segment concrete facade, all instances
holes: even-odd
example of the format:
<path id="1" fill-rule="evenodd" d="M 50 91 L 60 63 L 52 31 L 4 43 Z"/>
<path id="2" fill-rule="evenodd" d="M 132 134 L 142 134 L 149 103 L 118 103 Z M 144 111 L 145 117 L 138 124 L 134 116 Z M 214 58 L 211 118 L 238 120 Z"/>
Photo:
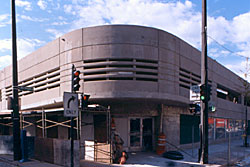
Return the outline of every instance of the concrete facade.
<path id="1" fill-rule="evenodd" d="M 200 82 L 200 71 L 201 52 L 179 38 L 167 32 L 158 29 L 140 26 L 120 25 L 106 25 L 97 27 L 83 28 L 70 32 L 60 37 L 22 59 L 18 62 L 19 80 L 19 85 L 24 86 L 34 87 L 34 92 L 20 92 L 19 94 L 21 101 L 21 110 L 40 110 L 56 108 L 61 108 L 63 105 L 63 92 L 69 92 L 71 87 L 71 67 L 73 63 L 81 73 L 81 86 L 79 91 L 90 95 L 90 103 L 98 103 L 111 108 L 111 116 L 114 117 L 118 131 L 124 140 L 124 148 L 127 150 L 142 150 L 143 146 L 144 138 L 143 128 L 146 121 L 152 128 L 150 131 L 152 138 L 152 149 L 155 149 L 155 147 L 160 125 L 159 120 L 159 111 L 163 112 L 163 130 L 168 141 L 178 146 L 181 144 L 180 139 L 180 115 L 190 115 L 188 107 L 190 103 L 189 98 L 189 89 L 191 85 L 198 85 Z M 244 87 L 238 76 L 214 60 L 210 58 L 208 60 L 208 77 L 209 83 L 212 87 L 212 95 L 211 99 L 216 107 L 216 112 L 208 114 L 212 119 L 221 118 L 231 120 L 239 120 L 241 121 L 245 119 L 245 110 L 243 97 Z M 11 65 L 0 71 L 0 87 L 1 91 L 0 108 L 0 113 L 6 112 L 7 108 L 7 98 L 12 95 L 12 72 Z M 81 137 L 81 145 L 86 140 L 94 140 L 94 125 L 82 126 Z M 133 123 L 140 124 L 140 137 L 133 136 L 131 131 Z M 65 131 L 63 126 L 58 128 L 58 138 L 67 138 L 68 134 L 59 133 Z M 88 115 L 82 116 L 84 122 L 93 122 L 95 116 L 86 114 Z M 131 146 L 131 140 L 141 142 Z M 163 104 L 163 108 L 159 107 Z M 29 133 L 34 135 L 34 132 Z"/>

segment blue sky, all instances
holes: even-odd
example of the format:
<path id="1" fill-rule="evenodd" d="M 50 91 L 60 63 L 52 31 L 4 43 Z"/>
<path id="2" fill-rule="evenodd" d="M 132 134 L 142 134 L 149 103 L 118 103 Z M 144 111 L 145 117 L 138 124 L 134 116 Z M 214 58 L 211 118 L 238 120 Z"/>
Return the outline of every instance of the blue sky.
<path id="1" fill-rule="evenodd" d="M 189 43 L 193 46 L 199 49 L 201 48 L 200 39 L 201 41 L 201 4 L 202 0 L 16 0 L 17 27 L 18 47 L 18 57 L 19 59 L 34 51 L 38 48 L 66 33 L 79 28 L 98 25 L 109 24 L 132 24 L 141 25 L 159 28 L 171 33 L 181 38 Z M 242 76 L 241 70 L 245 69 L 246 57 L 250 57 L 250 0 L 207 0 L 208 24 L 208 55 L 234 72 Z M 0 13 L 0 70 L 11 63 L 11 17 L 10 0 L 1 0 Z"/>

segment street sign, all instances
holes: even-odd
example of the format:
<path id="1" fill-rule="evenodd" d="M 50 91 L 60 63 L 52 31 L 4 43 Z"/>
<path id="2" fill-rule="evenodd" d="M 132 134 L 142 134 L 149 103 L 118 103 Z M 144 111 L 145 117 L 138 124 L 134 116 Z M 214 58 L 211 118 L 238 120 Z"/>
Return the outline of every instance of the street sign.
<path id="1" fill-rule="evenodd" d="M 190 101 L 200 101 L 200 86 L 198 85 L 192 85 L 194 86 L 190 86 Z"/>
<path id="2" fill-rule="evenodd" d="M 32 93 L 34 89 L 32 88 L 34 87 L 28 87 L 22 86 L 18 86 L 18 89 L 24 91 L 32 91 Z"/>
<path id="3" fill-rule="evenodd" d="M 79 107 L 78 100 L 78 94 L 74 93 L 66 92 L 64 92 L 63 100 L 64 106 L 64 116 L 67 117 L 78 117 L 78 105 Z"/>

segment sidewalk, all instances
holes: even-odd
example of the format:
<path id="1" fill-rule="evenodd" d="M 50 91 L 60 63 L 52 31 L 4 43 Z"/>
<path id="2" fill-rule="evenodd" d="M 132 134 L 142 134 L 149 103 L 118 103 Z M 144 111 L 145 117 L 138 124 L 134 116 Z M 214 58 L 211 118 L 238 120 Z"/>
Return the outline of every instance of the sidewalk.
<path id="1" fill-rule="evenodd" d="M 193 157 L 192 154 L 192 149 L 184 149 L 182 153 L 184 156 L 184 160 L 171 160 L 158 155 L 153 152 L 140 152 L 130 153 L 128 161 L 123 165 L 116 165 L 118 164 L 111 165 L 99 163 L 92 162 L 83 160 L 80 161 L 80 166 L 95 167 L 115 166 L 132 167 L 166 167 L 170 166 L 181 167 L 195 167 L 200 166 L 223 167 L 227 166 L 228 162 L 228 142 L 217 144 L 209 144 L 209 153 L 208 158 L 209 164 L 205 165 L 201 165 L 200 163 L 197 163 L 198 157 L 198 150 L 197 148 L 193 150 Z M 230 165 L 237 167 L 250 167 L 250 147 L 242 147 L 243 143 L 242 140 L 232 140 L 231 143 L 231 150 Z M 36 160 L 31 160 L 27 162 L 21 163 L 13 160 L 13 155 L 0 155 L 0 166 L 9 167 L 19 166 L 24 167 L 59 167 L 58 165 L 50 164 L 45 162 L 41 162 Z"/>
<path id="2" fill-rule="evenodd" d="M 0 155 L 0 167 L 17 167 L 15 166 L 24 167 L 61 167 L 61 166 L 48 163 L 39 161 L 38 160 L 30 159 L 29 161 L 25 162 L 23 162 L 13 161 L 13 155 Z"/>
<path id="3" fill-rule="evenodd" d="M 209 164 L 203 165 L 199 163 L 197 163 L 198 159 L 198 150 L 197 148 L 193 150 L 193 157 L 192 154 L 192 149 L 184 149 L 185 153 L 181 151 L 184 156 L 184 160 L 171 160 L 157 155 L 153 153 L 149 153 L 145 152 L 131 154 L 130 157 L 124 166 L 128 167 L 132 166 L 141 167 L 139 166 L 148 167 L 156 167 L 161 166 L 165 167 L 169 166 L 184 167 L 189 167 L 194 166 L 192 167 L 201 166 L 213 166 L 211 167 L 227 166 L 228 162 L 229 162 L 228 149 L 228 142 L 223 142 L 225 143 L 215 144 L 210 144 L 209 147 L 209 153 L 208 158 Z M 230 163 L 233 167 L 234 165 L 232 164 L 238 164 L 238 166 L 246 167 L 248 166 L 250 167 L 250 147 L 246 147 L 248 148 L 242 146 L 243 144 L 242 140 L 234 140 L 232 141 L 231 142 L 231 150 Z"/>
<path id="4" fill-rule="evenodd" d="M 108 167 L 112 166 L 135 167 L 168 167 L 172 166 L 179 167 L 196 167 L 200 166 L 205 167 L 203 166 L 214 167 L 226 167 L 229 161 L 228 157 L 228 141 L 218 144 L 209 144 L 209 153 L 208 157 L 209 164 L 203 165 L 197 163 L 198 159 L 198 148 L 193 149 L 193 157 L 192 154 L 192 149 L 184 149 L 182 153 L 184 156 L 184 160 L 171 160 L 158 155 L 153 152 L 139 152 L 129 153 L 129 158 L 125 165 L 119 165 L 115 164 L 111 165 L 81 160 L 81 167 Z M 231 151 L 230 162 L 231 166 L 240 167 L 250 167 L 250 147 L 242 147 L 243 143 L 241 139 L 231 141 Z"/>

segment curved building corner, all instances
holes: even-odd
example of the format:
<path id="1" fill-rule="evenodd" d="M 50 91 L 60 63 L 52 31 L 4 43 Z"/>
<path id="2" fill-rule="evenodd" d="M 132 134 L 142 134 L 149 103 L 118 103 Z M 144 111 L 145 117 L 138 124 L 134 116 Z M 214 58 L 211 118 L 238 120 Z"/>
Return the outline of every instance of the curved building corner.
<path id="1" fill-rule="evenodd" d="M 71 68 L 73 63 L 80 72 L 81 85 L 79 93 L 90 94 L 90 103 L 110 107 L 110 113 L 115 123 L 116 130 L 124 141 L 123 149 L 129 151 L 155 150 L 160 129 L 164 132 L 167 141 L 177 146 L 190 146 L 192 141 L 199 142 L 199 115 L 193 115 L 189 110 L 190 98 L 190 86 L 200 84 L 201 78 L 200 66 L 201 58 L 201 52 L 179 38 L 165 31 L 149 27 L 126 25 L 106 25 L 79 29 L 68 33 L 58 38 L 32 53 L 19 61 L 19 86 L 34 87 L 34 92 L 23 91 L 19 93 L 20 101 L 20 107 L 25 119 L 33 124 L 38 119 L 34 112 L 42 114 L 44 110 L 48 118 L 56 122 L 68 121 L 63 115 L 63 92 L 71 92 Z M 235 128 L 235 138 L 243 133 L 242 129 L 244 125 L 244 105 L 242 92 L 244 88 L 236 75 L 209 57 L 208 62 L 208 79 L 212 89 L 211 101 L 217 112 L 209 112 L 209 140 L 217 140 L 226 138 L 225 130 L 230 126 Z M 107 141 L 107 118 L 105 113 L 88 113 L 81 110 L 79 120 L 85 123 L 78 130 L 81 146 L 88 140 Z M 0 78 L 1 94 L 0 109 L 3 116 L 8 115 L 8 97 L 12 96 L 12 88 L 11 65 L 0 71 Z M 69 139 L 67 126 L 58 126 L 52 128 L 45 133 L 50 138 Z M 31 136 L 44 137 L 41 131 L 31 126 L 27 128 Z M 196 134 L 191 139 L 193 126 Z M 3 133 L 12 129 L 5 129 Z M 174 148 L 166 146 L 168 150 Z"/>

